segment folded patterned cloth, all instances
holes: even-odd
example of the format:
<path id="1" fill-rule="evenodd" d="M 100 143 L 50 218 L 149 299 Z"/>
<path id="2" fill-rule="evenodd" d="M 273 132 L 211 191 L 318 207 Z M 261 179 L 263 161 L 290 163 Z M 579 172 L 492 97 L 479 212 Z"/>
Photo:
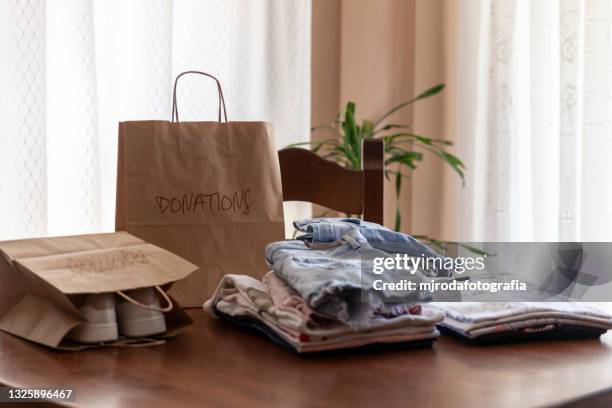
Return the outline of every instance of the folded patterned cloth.
<path id="1" fill-rule="evenodd" d="M 292 338 L 286 336 L 283 332 L 272 326 L 267 325 L 260 320 L 249 316 L 230 316 L 216 309 L 216 316 L 231 323 L 250 329 L 258 331 L 266 336 L 275 343 L 292 352 L 302 355 L 313 355 L 343 352 L 367 351 L 395 349 L 409 349 L 431 347 L 438 334 L 392 335 L 379 335 L 375 338 L 367 337 L 358 337 L 328 340 L 326 341 L 309 341 L 311 342 L 297 341 Z"/>
<path id="2" fill-rule="evenodd" d="M 413 305 L 430 300 L 431 293 L 419 290 L 409 291 L 384 289 L 374 290 L 375 282 L 381 280 L 381 276 L 373 273 L 374 260 L 404 254 L 409 257 L 430 258 L 442 258 L 438 254 L 408 235 L 392 231 L 382 226 L 353 219 L 320 219 L 296 221 L 296 227 L 307 234 L 297 239 L 275 242 L 266 247 L 266 259 L 272 270 L 298 294 L 312 310 L 329 319 L 341 321 L 357 329 L 367 329 L 374 315 L 392 316 L 402 314 Z M 391 268 L 385 271 L 385 281 L 399 282 L 408 277 L 416 285 L 433 277 L 447 276 L 449 271 L 422 268 L 409 272 L 405 269 Z"/>
<path id="3" fill-rule="evenodd" d="M 272 271 L 269 271 L 262 279 L 263 284 L 266 286 L 268 293 L 272 299 L 275 306 L 282 310 L 295 313 L 295 314 L 303 316 L 305 321 L 310 322 L 315 313 L 314 311 L 295 290 L 290 287 Z"/>
<path id="4" fill-rule="evenodd" d="M 296 352 L 301 353 L 360 347 L 370 344 L 383 344 L 437 339 L 439 334 L 434 325 L 444 317 L 440 312 L 430 311 L 417 315 L 405 315 L 393 318 L 378 317 L 373 321 L 368 331 L 356 331 L 344 323 L 327 321 L 322 325 L 311 319 L 312 315 L 303 313 L 303 308 L 295 306 L 297 299 L 288 301 L 286 295 L 275 295 L 280 302 L 276 304 L 263 283 L 251 277 L 243 275 L 226 275 L 221 281 L 212 297 L 204 304 L 204 309 L 214 315 L 238 323 L 256 328 L 269 336 L 273 335 L 275 340 L 281 340 L 284 345 L 290 345 Z M 268 275 L 267 282 L 275 281 L 275 277 Z"/>
<path id="5" fill-rule="evenodd" d="M 481 339 L 485 337 L 508 340 L 524 338 L 571 338 L 598 337 L 612 327 L 612 316 L 595 309 L 575 303 L 563 302 L 463 302 L 459 303 L 432 303 L 427 306 L 445 313 L 445 319 L 438 326 L 468 339 Z"/>

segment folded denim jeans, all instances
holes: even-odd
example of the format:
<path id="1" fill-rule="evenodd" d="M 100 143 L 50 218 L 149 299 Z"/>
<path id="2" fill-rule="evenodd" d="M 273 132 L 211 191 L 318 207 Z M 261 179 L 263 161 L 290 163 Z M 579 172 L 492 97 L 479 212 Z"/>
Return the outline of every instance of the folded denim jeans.
<path id="1" fill-rule="evenodd" d="M 275 242 L 268 245 L 266 249 L 267 262 L 277 275 L 301 295 L 308 305 L 324 317 L 346 323 L 357 329 L 367 328 L 372 319 L 373 314 L 379 313 L 393 315 L 413 304 L 425 302 L 431 299 L 431 294 L 420 291 L 406 292 L 407 291 L 374 290 L 374 282 L 382 277 L 372 273 L 375 258 L 391 257 L 395 254 L 424 257 L 440 257 L 440 255 L 410 236 L 389 230 L 379 225 L 352 219 L 319 219 L 296 222 L 296 226 L 307 234 L 299 239 Z M 417 284 L 433 277 L 444 275 L 447 271 L 431 270 L 418 270 L 411 273 L 402 269 L 387 269 L 383 278 L 390 281 L 400 281 L 406 277 Z M 327 241 L 339 237 L 336 241 Z"/>
<path id="2" fill-rule="evenodd" d="M 423 255 L 427 257 L 439 257 L 441 256 L 430 248 L 409 235 L 393 231 L 381 225 L 353 218 L 317 218 L 294 221 L 294 226 L 297 230 L 305 234 L 298 237 L 298 240 L 315 243 L 329 243 L 341 240 L 347 233 L 353 230 L 359 231 L 361 236 L 374 248 L 380 249 L 392 253 L 397 253 L 406 254 L 419 257 Z"/>

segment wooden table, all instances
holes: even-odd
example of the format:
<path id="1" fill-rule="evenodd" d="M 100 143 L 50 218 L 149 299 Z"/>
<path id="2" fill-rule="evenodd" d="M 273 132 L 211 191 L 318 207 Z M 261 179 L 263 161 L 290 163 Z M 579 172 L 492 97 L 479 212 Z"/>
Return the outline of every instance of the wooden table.
<path id="1" fill-rule="evenodd" d="M 299 357 L 286 352 L 259 335 L 209 317 L 202 310 L 191 310 L 196 323 L 164 346 L 138 349 L 101 349 L 78 352 L 61 352 L 53 351 L 0 332 L 0 383 L 10 386 L 33 387 L 56 385 L 70 386 L 76 390 L 78 407 L 139 407 L 276 406 L 291 407 L 314 406 L 458 406 L 519 407 L 555 404 L 592 397 L 577 404 L 609 403 L 609 394 L 601 392 L 612 388 L 612 335 L 605 335 L 601 341 L 568 341 L 481 347 L 470 346 L 459 340 L 445 336 L 431 349 L 377 352 L 327 357 Z"/>

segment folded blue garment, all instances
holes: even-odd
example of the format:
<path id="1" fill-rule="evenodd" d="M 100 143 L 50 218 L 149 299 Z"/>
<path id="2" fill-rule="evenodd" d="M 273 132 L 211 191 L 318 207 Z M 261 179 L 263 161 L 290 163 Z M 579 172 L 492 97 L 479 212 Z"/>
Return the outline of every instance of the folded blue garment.
<path id="1" fill-rule="evenodd" d="M 384 250 L 391 253 L 398 253 L 419 256 L 439 257 L 440 255 L 428 247 L 409 235 L 393 231 L 381 225 L 353 218 L 317 218 L 295 221 L 294 225 L 297 230 L 305 233 L 297 239 L 314 243 L 329 243 L 341 240 L 350 231 L 357 230 L 360 234 L 372 247 Z"/>
<path id="2" fill-rule="evenodd" d="M 346 323 L 357 329 L 366 329 L 374 314 L 397 315 L 414 304 L 430 300 L 430 294 L 418 291 L 406 293 L 406 291 L 374 290 L 374 281 L 381 279 L 380 275 L 372 273 L 374 259 L 399 254 L 421 257 L 439 257 L 441 256 L 409 235 L 392 231 L 380 225 L 349 218 L 318 218 L 313 220 L 296 221 L 296 227 L 306 234 L 297 239 L 275 242 L 268 245 L 266 249 L 266 259 L 271 268 L 303 297 L 308 304 L 320 314 L 328 318 Z M 383 278 L 389 281 L 399 281 L 405 278 L 417 283 L 431 277 L 446 276 L 447 271 L 433 270 L 419 270 L 410 275 L 406 270 L 387 269 Z"/>

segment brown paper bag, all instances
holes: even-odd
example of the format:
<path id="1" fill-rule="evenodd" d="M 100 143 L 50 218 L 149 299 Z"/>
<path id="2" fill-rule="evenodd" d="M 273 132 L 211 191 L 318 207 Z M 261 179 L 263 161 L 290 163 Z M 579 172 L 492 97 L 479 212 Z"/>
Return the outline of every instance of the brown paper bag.
<path id="1" fill-rule="evenodd" d="M 29 340 L 54 348 L 69 348 L 63 340 L 69 331 L 86 321 L 67 296 L 73 294 L 102 293 L 122 291 L 146 287 L 167 285 L 185 278 L 197 269 L 195 265 L 163 249 L 147 243 L 124 232 L 116 233 L 0 242 L 0 329 Z M 175 301 L 174 306 L 166 315 L 167 336 L 172 336 L 192 321 Z"/>
<path id="2" fill-rule="evenodd" d="M 176 81 L 174 90 L 173 121 L 144 121 L 119 123 L 119 134 L 116 229 L 123 230 L 184 257 L 199 266 L 200 270 L 185 280 L 175 284 L 170 292 L 184 307 L 200 307 L 212 293 L 224 274 L 247 274 L 259 278 L 266 272 L 265 247 L 270 242 L 284 239 L 284 226 L 280 169 L 271 126 L 262 122 L 228 122 L 220 83 L 211 76 L 217 83 L 219 94 L 219 122 L 178 122 L 178 111 L 176 107 Z"/>

